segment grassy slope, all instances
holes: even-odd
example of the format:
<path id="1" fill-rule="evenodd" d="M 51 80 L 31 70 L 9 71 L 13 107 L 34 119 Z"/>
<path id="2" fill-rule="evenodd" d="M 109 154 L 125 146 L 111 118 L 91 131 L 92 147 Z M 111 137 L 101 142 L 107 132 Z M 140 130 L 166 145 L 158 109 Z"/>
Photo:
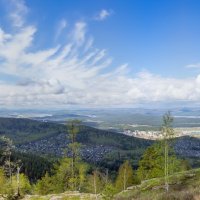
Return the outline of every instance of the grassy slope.
<path id="1" fill-rule="evenodd" d="M 162 178 L 157 178 L 149 180 L 147 180 L 141 183 L 141 185 L 130 187 L 125 191 L 118 194 L 115 198 L 117 200 L 132 200 L 130 199 L 139 200 L 162 200 L 166 199 L 183 200 L 199 200 L 200 198 L 200 167 L 199 169 L 195 169 L 188 171 L 177 173 L 169 177 L 169 181 L 170 187 L 169 193 L 167 195 L 164 189 L 164 179 Z"/>
<path id="2" fill-rule="evenodd" d="M 169 181 L 170 187 L 169 193 L 167 195 L 164 189 L 164 178 L 156 178 L 144 181 L 139 185 L 134 186 L 130 187 L 125 191 L 115 195 L 114 200 L 171 200 L 200 200 L 200 167 L 199 169 L 191 170 L 174 174 L 174 175 L 169 177 Z M 67 192 L 60 194 L 42 196 L 34 195 L 27 195 L 23 200 L 54 200 L 58 199 L 65 200 L 93 200 L 97 197 L 93 194 L 84 194 L 77 192 Z M 98 200 L 102 200 L 101 196 L 98 196 Z"/>

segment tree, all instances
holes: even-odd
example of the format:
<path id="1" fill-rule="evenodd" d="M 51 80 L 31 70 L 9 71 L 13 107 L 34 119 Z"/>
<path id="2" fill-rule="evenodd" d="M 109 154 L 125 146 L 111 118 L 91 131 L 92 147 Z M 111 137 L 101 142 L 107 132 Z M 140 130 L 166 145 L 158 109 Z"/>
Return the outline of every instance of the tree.
<path id="1" fill-rule="evenodd" d="M 74 174 L 72 174 L 71 166 L 72 160 L 72 158 L 62 158 L 54 167 L 54 171 L 52 172 L 52 176 L 49 176 L 49 174 L 46 174 L 40 181 L 39 180 L 35 186 L 35 189 L 36 193 L 44 195 L 46 194 L 55 193 L 60 193 L 68 190 L 72 190 L 74 189 L 74 185 L 72 185 L 72 183 L 76 185 L 79 190 L 82 191 L 86 181 L 86 174 L 88 169 L 88 165 L 84 162 L 80 162 L 76 163 L 74 170 Z M 76 179 L 73 178 L 75 177 Z"/>
<path id="2" fill-rule="evenodd" d="M 163 164 L 163 150 L 161 144 L 162 143 L 156 143 L 149 147 L 148 147 L 142 156 L 141 160 L 139 162 L 139 166 L 137 172 L 137 174 L 140 180 L 144 180 L 153 178 L 157 177 L 161 177 L 164 176 L 164 168 L 162 162 Z"/>
<path id="3" fill-rule="evenodd" d="M 130 161 L 125 161 L 120 167 L 118 173 L 118 175 L 116 181 L 116 188 L 119 192 L 120 191 L 126 190 L 127 187 L 133 184 L 133 179 L 134 179 L 133 175 L 133 171 L 132 167 L 129 162 Z"/>
<path id="4" fill-rule="evenodd" d="M 34 187 L 34 191 L 36 194 L 47 195 L 45 194 L 50 194 L 55 192 L 55 186 L 56 186 L 61 183 L 59 182 L 55 184 L 54 178 L 50 177 L 48 173 L 47 172 L 43 178 L 42 176 L 42 179 L 38 181 L 36 185 Z"/>
<path id="5" fill-rule="evenodd" d="M 114 196 L 117 192 L 115 186 L 114 188 L 113 184 L 109 183 L 107 183 L 104 188 L 102 194 L 102 198 L 105 200 L 112 200 Z"/>
<path id="6" fill-rule="evenodd" d="M 101 193 L 104 187 L 105 182 L 103 181 L 105 180 L 102 173 L 96 169 L 92 172 L 92 174 L 88 176 L 87 189 L 86 187 L 87 192 L 89 192 L 95 194 L 97 200 L 98 197 L 98 194 Z"/>
<path id="7" fill-rule="evenodd" d="M 5 189 L 7 181 L 5 175 L 4 176 L 4 171 L 1 167 L 0 169 L 0 194 L 4 194 L 5 193 Z"/>
<path id="8" fill-rule="evenodd" d="M 14 148 L 14 147 L 13 143 L 11 139 L 4 136 L 3 135 L 0 139 L 3 143 L 3 149 L 4 165 L 4 170 L 7 177 L 9 177 L 9 180 L 11 184 L 12 182 L 12 177 L 13 171 L 15 167 L 15 165 L 11 160 L 12 151 Z"/>
<path id="9" fill-rule="evenodd" d="M 17 163 L 17 170 L 16 174 L 17 180 L 17 195 L 20 196 L 20 171 L 22 167 L 23 164 Z"/>
<path id="10" fill-rule="evenodd" d="M 38 182 L 35 187 L 36 192 L 40 194 L 57 193 L 63 192 L 67 190 L 77 190 L 81 191 L 84 187 L 86 180 L 86 174 L 88 170 L 88 165 L 81 160 L 80 157 L 80 144 L 76 141 L 76 137 L 79 131 L 80 123 L 80 121 L 74 120 L 67 122 L 67 126 L 70 140 L 71 140 L 70 144 L 68 146 L 69 153 L 70 157 L 65 157 L 59 160 L 59 162 L 54 166 L 54 170 L 52 172 L 52 177 L 47 174 L 39 181 Z M 44 189 L 43 188 L 49 188 L 47 189 L 42 190 Z"/>
<path id="11" fill-rule="evenodd" d="M 162 133 L 164 142 L 164 151 L 165 163 L 164 167 L 165 177 L 165 188 L 167 193 L 169 189 L 169 158 L 169 145 L 170 139 L 172 139 L 173 138 L 175 134 L 173 129 L 172 126 L 173 121 L 173 117 L 172 117 L 170 112 L 167 112 L 163 117 Z"/>
<path id="12" fill-rule="evenodd" d="M 79 131 L 80 121 L 76 120 L 71 120 L 73 121 L 69 121 L 67 125 L 68 126 L 68 130 L 69 136 L 71 140 L 71 142 L 68 147 L 72 155 L 71 170 L 72 170 L 71 185 L 73 190 L 77 190 L 76 179 L 77 179 L 75 169 L 76 171 L 76 166 L 78 158 L 79 158 L 80 150 L 80 143 L 76 142 L 76 137 Z"/>
<path id="13" fill-rule="evenodd" d="M 17 195 L 18 196 L 23 196 L 25 194 L 30 193 L 31 189 L 31 186 L 29 181 L 27 177 L 27 175 L 26 177 L 23 173 L 19 173 L 20 171 L 18 166 L 18 170 L 15 177 L 14 175 L 12 179 L 12 187 Z"/>
<path id="14" fill-rule="evenodd" d="M 155 142 L 152 146 L 148 147 L 142 156 L 141 160 L 139 162 L 139 166 L 137 172 L 138 177 L 140 180 L 144 180 L 159 177 L 164 177 L 165 175 L 165 149 L 163 148 L 164 144 L 164 141 Z M 185 163 L 182 160 L 177 158 L 174 151 L 172 147 L 170 147 L 169 150 L 168 155 L 168 171 L 169 175 L 174 174 L 172 173 L 176 172 L 188 169 L 187 168 L 187 163 L 183 164 Z"/>

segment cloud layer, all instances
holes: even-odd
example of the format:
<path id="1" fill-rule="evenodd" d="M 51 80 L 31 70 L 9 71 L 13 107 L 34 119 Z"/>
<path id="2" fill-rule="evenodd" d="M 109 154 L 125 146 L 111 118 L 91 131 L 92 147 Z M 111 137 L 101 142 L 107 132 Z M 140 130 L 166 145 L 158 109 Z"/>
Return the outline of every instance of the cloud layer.
<path id="1" fill-rule="evenodd" d="M 83 21 L 77 21 L 69 32 L 69 36 L 70 40 L 66 43 L 59 44 L 48 49 L 42 49 L 35 51 L 31 50 L 36 43 L 35 36 L 38 30 L 37 27 L 25 23 L 25 14 L 29 11 L 24 2 L 11 0 L 12 8 L 15 11 L 9 16 L 15 31 L 7 32 L 0 27 L 0 75 L 8 78 L 0 81 L 0 106 L 5 107 L 13 106 L 20 107 L 46 107 L 56 108 L 69 105 L 90 106 L 116 106 L 135 105 L 139 103 L 145 103 L 175 101 L 187 101 L 196 102 L 200 100 L 200 74 L 196 77 L 188 79 L 181 79 L 167 78 L 144 71 L 132 76 L 128 75 L 129 68 L 127 64 L 121 64 L 113 70 L 109 69 L 112 65 L 112 60 L 107 54 L 105 49 L 94 48 L 93 39 L 87 36 L 87 32 L 88 24 Z M 55 37 L 59 37 L 62 31 L 67 25 L 67 21 L 62 19 L 60 23 Z M 101 13 L 100 18 L 103 19 L 109 15 Z"/>

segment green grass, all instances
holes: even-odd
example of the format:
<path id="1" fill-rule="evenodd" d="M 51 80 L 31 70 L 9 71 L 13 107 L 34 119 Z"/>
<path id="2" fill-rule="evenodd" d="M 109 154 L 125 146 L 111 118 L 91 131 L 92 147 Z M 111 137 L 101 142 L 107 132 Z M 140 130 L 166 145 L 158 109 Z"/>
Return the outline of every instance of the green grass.
<path id="1" fill-rule="evenodd" d="M 139 200 L 172 200 L 191 200 L 200 199 L 200 169 L 196 169 L 194 170 L 193 170 L 177 173 L 169 177 L 169 191 L 167 194 L 165 191 L 164 182 L 164 178 L 157 178 L 149 180 L 143 181 L 140 185 L 131 187 L 127 190 L 116 195 L 115 198 L 117 200 L 132 200 L 130 199 Z"/>
<path id="2" fill-rule="evenodd" d="M 200 199 L 200 167 L 199 169 L 195 169 L 187 171 L 177 173 L 169 177 L 169 191 L 170 192 L 166 193 L 164 187 L 164 178 L 156 178 L 148 180 L 143 181 L 140 185 L 136 185 L 128 188 L 126 191 L 119 193 L 115 195 L 114 200 L 196 200 Z M 95 195 L 76 192 L 69 192 L 71 191 L 60 194 L 55 195 L 37 196 L 32 196 L 26 199 L 33 200 L 49 200 L 52 198 L 59 197 L 63 200 L 96 200 Z M 99 196 L 98 200 L 102 199 Z"/>

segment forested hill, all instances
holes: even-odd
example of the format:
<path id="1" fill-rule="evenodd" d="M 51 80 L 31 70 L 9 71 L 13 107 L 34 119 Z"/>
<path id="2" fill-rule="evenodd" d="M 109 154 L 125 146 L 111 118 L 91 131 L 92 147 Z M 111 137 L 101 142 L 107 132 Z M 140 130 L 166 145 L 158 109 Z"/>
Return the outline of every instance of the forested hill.
<path id="1" fill-rule="evenodd" d="M 101 166 L 116 168 L 126 159 L 131 160 L 132 164 L 137 166 L 139 160 L 145 149 L 153 143 L 153 141 L 128 136 L 115 132 L 104 130 L 94 128 L 82 125 L 77 136 L 77 141 L 82 144 L 81 151 L 81 156 L 86 160 L 93 163 L 101 163 Z M 4 135 L 12 139 L 17 147 L 17 149 L 25 153 L 29 153 L 43 155 L 62 156 L 66 149 L 70 141 L 68 135 L 66 125 L 50 122 L 42 122 L 28 119 L 14 118 L 0 118 L 0 136 Z M 192 159 L 192 166 L 196 165 L 195 160 L 200 157 L 200 140 L 196 138 L 186 137 L 178 138 L 175 143 L 175 149 L 177 154 L 184 158 Z"/>
<path id="2" fill-rule="evenodd" d="M 153 143 L 152 141 L 128 136 L 118 133 L 110 131 L 96 129 L 94 128 L 82 125 L 79 132 L 77 136 L 77 140 L 81 145 L 81 157 L 85 160 L 90 163 L 96 164 L 100 166 L 109 168 L 113 170 L 117 170 L 120 164 L 126 159 L 132 160 L 132 165 L 137 165 L 138 161 L 145 149 Z M 42 122 L 28 119 L 14 118 L 0 118 L 0 136 L 6 135 L 4 136 L 11 138 L 16 146 L 17 150 L 24 153 L 29 153 L 41 156 L 51 155 L 51 157 L 57 157 L 62 156 L 68 146 L 70 142 L 67 131 L 67 127 L 66 125 L 49 122 Z"/>
<path id="3" fill-rule="evenodd" d="M 33 120 L 28 119 L 16 118 L 0 118 L 0 135 L 4 135 L 10 138 L 14 141 L 15 144 L 19 144 L 42 139 L 42 138 L 49 137 L 56 135 L 65 131 L 66 130 L 64 125 L 63 125 L 52 123 L 41 122 Z"/>
<path id="4" fill-rule="evenodd" d="M 28 119 L 16 118 L 0 118 L 0 135 L 5 135 L 13 140 L 15 144 L 20 144 L 32 142 L 44 139 L 58 136 L 60 134 L 67 134 L 67 126 L 62 124 L 55 123 L 49 122 L 42 122 Z M 148 140 L 136 138 L 110 131 L 96 129 L 91 127 L 85 126 L 81 126 L 80 131 L 77 137 L 78 142 L 85 144 L 104 145 L 109 145 L 121 148 L 127 149 L 145 146 L 149 146 L 152 142 Z"/>
<path id="5" fill-rule="evenodd" d="M 52 159 L 55 157 L 57 158 L 63 155 L 70 141 L 68 135 L 66 125 L 49 122 L 42 122 L 28 119 L 4 118 L 0 118 L 0 136 L 6 135 L 4 136 L 11 138 L 16 146 L 16 150 L 22 152 L 22 154 L 17 153 L 15 157 L 21 159 L 28 170 L 27 174 L 32 181 L 43 176 L 46 170 L 50 169 L 51 163 L 44 157 L 51 155 Z M 153 141 L 127 136 L 122 134 L 110 131 L 96 129 L 88 126 L 81 126 L 80 131 L 77 136 L 77 140 L 82 144 L 81 149 L 81 157 L 87 162 L 103 168 L 106 168 L 115 173 L 124 160 L 129 160 L 134 167 L 137 168 L 139 160 L 147 147 L 151 145 Z M 192 167 L 199 166 L 198 160 L 200 149 L 200 140 L 194 138 L 187 137 L 183 138 L 179 138 L 176 143 L 176 151 L 181 157 L 190 159 Z M 34 159 L 36 162 L 32 163 Z M 40 158 L 41 155 L 44 158 Z"/>

